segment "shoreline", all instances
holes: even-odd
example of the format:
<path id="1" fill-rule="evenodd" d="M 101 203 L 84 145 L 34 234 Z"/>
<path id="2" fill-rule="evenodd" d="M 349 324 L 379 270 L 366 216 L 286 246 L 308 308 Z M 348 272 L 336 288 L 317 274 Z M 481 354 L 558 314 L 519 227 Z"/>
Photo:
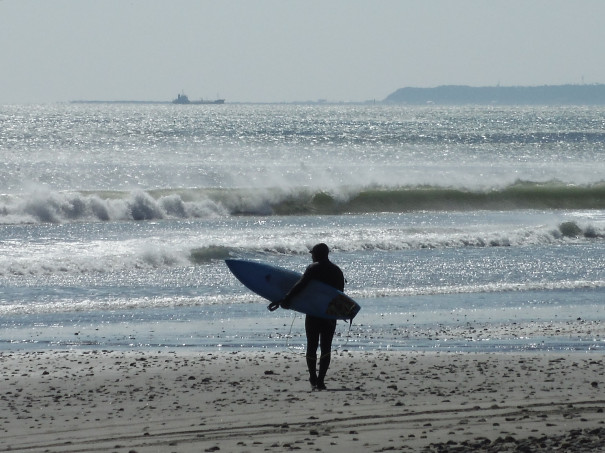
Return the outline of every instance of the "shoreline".
<path id="1" fill-rule="evenodd" d="M 603 357 L 592 354 L 560 353 L 451 353 L 431 352 L 343 351 L 334 354 L 326 382 L 328 391 L 312 391 L 307 381 L 304 355 L 283 351 L 220 352 L 170 351 L 60 351 L 0 352 L 4 382 L 0 408 L 0 450 L 65 452 L 82 451 L 153 452 L 235 451 L 246 452 L 305 450 L 328 451 L 452 451 L 465 445 L 484 449 L 530 445 L 533 451 L 567 442 L 569 451 L 589 451 L 605 441 Z"/>
<path id="2" fill-rule="evenodd" d="M 0 342 L 0 352 L 22 352 L 64 350 L 110 350 L 121 351 L 140 350 L 150 354 L 157 350 L 199 351 L 216 353 L 277 351 L 302 348 L 305 344 L 304 321 L 301 314 L 285 311 L 269 315 L 263 303 L 204 307 L 163 308 L 142 310 L 136 309 L 112 312 L 86 312 L 62 313 L 35 318 L 35 324 L 29 315 L 6 316 L 3 320 L 4 335 Z M 605 326 L 602 307 L 597 304 L 597 298 L 603 296 L 600 290 L 591 295 L 591 305 L 558 306 L 533 310 L 529 319 L 513 307 L 496 310 L 474 310 L 472 319 L 464 313 L 442 310 L 437 312 L 417 311 L 409 307 L 404 311 L 387 299 L 365 304 L 363 314 L 350 326 L 344 322 L 338 323 L 333 345 L 337 352 L 348 350 L 361 352 L 370 351 L 478 353 L 547 353 L 602 354 L 605 346 Z M 491 305 L 500 306 L 500 298 L 508 295 L 490 295 Z M 457 304 L 455 297 L 442 297 L 438 302 Z"/>

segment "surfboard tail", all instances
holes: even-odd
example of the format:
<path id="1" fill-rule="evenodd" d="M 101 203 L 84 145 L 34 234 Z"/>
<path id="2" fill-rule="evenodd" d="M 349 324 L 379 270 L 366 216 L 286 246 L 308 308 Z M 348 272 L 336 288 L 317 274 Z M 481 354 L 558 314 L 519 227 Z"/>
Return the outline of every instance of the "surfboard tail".
<path id="1" fill-rule="evenodd" d="M 348 320 L 352 321 L 359 311 L 360 307 L 356 302 L 349 297 L 342 293 L 341 293 L 336 296 L 330 301 L 326 310 L 326 315 L 338 318 L 339 319 Z"/>

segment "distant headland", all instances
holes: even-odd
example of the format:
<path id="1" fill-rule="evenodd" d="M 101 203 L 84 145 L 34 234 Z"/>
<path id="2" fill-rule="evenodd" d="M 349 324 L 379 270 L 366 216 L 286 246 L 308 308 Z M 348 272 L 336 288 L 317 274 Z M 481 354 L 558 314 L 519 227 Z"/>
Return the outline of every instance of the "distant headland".
<path id="1" fill-rule="evenodd" d="M 399 89 L 388 96 L 383 102 L 387 103 L 408 104 L 416 105 L 423 104 L 456 105 L 463 104 L 529 105 L 605 105 L 605 84 L 579 85 L 566 85 L 473 87 L 457 85 L 440 86 L 432 88 L 417 88 L 409 87 Z"/>

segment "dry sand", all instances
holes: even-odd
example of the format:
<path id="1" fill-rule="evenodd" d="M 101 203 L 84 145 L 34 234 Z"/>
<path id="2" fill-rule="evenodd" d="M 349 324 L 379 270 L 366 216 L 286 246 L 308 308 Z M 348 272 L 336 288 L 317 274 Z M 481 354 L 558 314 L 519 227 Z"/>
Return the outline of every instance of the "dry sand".
<path id="1" fill-rule="evenodd" d="M 287 351 L 240 352 L 146 351 L 48 351 L 1 353 L 2 379 L 0 390 L 0 451 L 40 452 L 194 452 L 215 451 L 236 452 L 331 451 L 338 452 L 427 451 L 605 451 L 605 396 L 604 359 L 602 354 L 361 352 L 341 352 L 334 355 L 325 391 L 312 391 L 307 381 L 304 357 Z"/>

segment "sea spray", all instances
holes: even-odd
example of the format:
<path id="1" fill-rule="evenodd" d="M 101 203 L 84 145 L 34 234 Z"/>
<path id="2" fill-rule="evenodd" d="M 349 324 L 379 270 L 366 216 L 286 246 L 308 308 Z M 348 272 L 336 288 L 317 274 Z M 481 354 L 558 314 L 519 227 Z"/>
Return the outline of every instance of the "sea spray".
<path id="1" fill-rule="evenodd" d="M 570 185 L 554 181 L 543 183 L 520 181 L 509 186 L 485 191 L 475 191 L 436 186 L 414 186 L 388 187 L 376 186 L 360 187 L 346 186 L 329 190 L 308 188 L 222 189 L 168 189 L 148 191 L 139 190 L 122 192 L 36 192 L 29 194 L 4 196 L 0 201 L 0 224 L 39 223 L 56 223 L 90 221 L 139 221 L 163 219 L 192 219 L 236 215 L 254 215 L 258 216 L 322 214 L 326 215 L 355 214 L 388 212 L 397 213 L 431 211 L 446 211 L 544 209 L 565 209 L 598 210 L 605 209 L 605 183 L 584 186 Z"/>

